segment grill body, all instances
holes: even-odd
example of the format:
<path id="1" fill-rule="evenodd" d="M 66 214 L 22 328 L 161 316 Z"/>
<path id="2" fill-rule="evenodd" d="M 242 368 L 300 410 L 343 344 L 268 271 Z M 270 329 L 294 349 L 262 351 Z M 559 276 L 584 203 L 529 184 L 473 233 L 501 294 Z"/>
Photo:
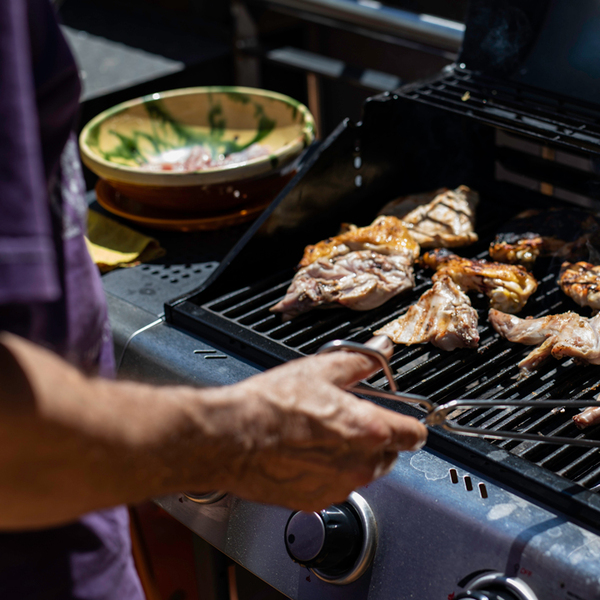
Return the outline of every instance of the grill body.
<path id="1" fill-rule="evenodd" d="M 180 494 L 157 499 L 158 504 L 196 533 L 269 584 L 293 599 L 323 600 L 332 598 L 382 600 L 417 598 L 432 600 L 451 598 L 463 591 L 473 577 L 487 571 L 501 572 L 524 580 L 541 600 L 596 599 L 600 593 L 600 539 L 597 530 L 579 522 L 576 514 L 556 510 L 498 481 L 497 468 L 510 470 L 513 456 L 501 449 L 478 469 L 427 447 L 419 452 L 401 455 L 390 475 L 358 491 L 371 506 L 377 522 L 378 539 L 373 566 L 356 582 L 340 587 L 324 582 L 291 561 L 285 549 L 284 528 L 290 514 L 289 510 L 252 503 L 229 496 L 212 505 L 200 506 Z M 132 339 L 124 355 L 120 375 L 160 383 L 173 382 L 203 385 L 234 382 L 259 372 L 262 368 L 231 351 L 162 323 L 141 332 Z M 199 348 L 216 350 L 228 356 L 216 366 L 193 352 Z"/>
<path id="2" fill-rule="evenodd" d="M 166 322 L 153 325 L 128 342 L 121 366 L 122 375 L 208 385 L 234 382 L 265 368 L 315 351 L 324 343 L 338 337 L 363 343 L 373 331 L 408 308 L 429 285 L 429 273 L 418 272 L 415 290 L 365 314 L 344 310 L 314 311 L 285 324 L 267 310 L 284 294 L 305 245 L 335 234 L 343 221 L 366 225 L 388 200 L 405 194 L 465 184 L 481 193 L 477 229 L 481 242 L 457 253 L 482 258 L 497 228 L 523 209 L 557 206 L 600 207 L 600 111 L 572 71 L 563 75 L 574 87 L 560 90 L 560 77 L 545 75 L 537 58 L 568 3 L 537 0 L 475 0 L 472 4 L 460 61 L 435 78 L 375 97 L 366 102 L 362 123 L 343 122 L 329 138 L 309 151 L 297 176 L 247 232 L 202 286 L 165 304 Z M 374 509 L 380 537 L 371 571 L 343 589 L 321 581 L 290 561 L 284 547 L 283 530 L 290 511 L 256 505 L 229 497 L 204 508 L 179 496 L 159 500 L 164 508 L 231 557 L 292 598 L 454 598 L 476 574 L 490 570 L 520 577 L 544 600 L 600 598 L 600 451 L 529 442 L 489 441 L 432 430 L 426 450 L 401 457 L 392 474 L 360 491 Z M 480 350 L 439 351 L 431 346 L 398 347 L 391 362 L 400 389 L 442 401 L 459 397 L 493 399 L 565 398 L 565 411 L 474 409 L 453 416 L 460 424 L 571 436 L 581 435 L 572 424 L 568 399 L 593 399 L 600 376 L 598 368 L 551 360 L 528 379 L 518 379 L 518 362 L 529 350 L 500 339 L 486 323 L 487 299 L 473 298 L 480 315 Z M 541 285 L 520 316 L 539 316 L 579 309 L 556 288 L 557 260 L 538 261 L 534 272 Z M 226 359 L 198 362 L 193 351 L 217 350 Z M 419 416 L 417 409 L 380 401 L 391 409 Z M 372 387 L 386 388 L 381 373 L 368 380 Z M 576 14 L 567 30 L 583 26 L 585 15 Z M 600 18 L 592 1 L 578 11 Z"/>
<path id="3" fill-rule="evenodd" d="M 168 320 L 267 367 L 315 351 L 324 343 L 338 337 L 364 343 L 378 327 L 406 310 L 430 284 L 429 273 L 418 270 L 416 289 L 370 312 L 354 312 L 343 309 L 314 311 L 285 323 L 267 310 L 284 294 L 305 245 L 334 234 L 342 220 L 366 225 L 386 201 L 401 194 L 464 183 L 479 191 L 482 199 L 478 211 L 479 244 L 460 250 L 461 254 L 483 257 L 497 228 L 523 209 L 566 205 L 565 200 L 594 207 L 600 180 L 595 170 L 595 153 L 580 145 L 575 151 L 573 137 L 548 142 L 545 131 L 530 132 L 531 119 L 516 133 L 524 112 L 508 124 L 494 116 L 518 100 L 523 106 L 530 102 L 515 91 L 510 103 L 505 95 L 492 102 L 494 86 L 487 88 L 460 67 L 433 81 L 374 98 L 366 104 L 364 120 L 358 127 L 346 122 L 309 158 L 299 175 L 231 253 L 203 288 L 167 305 Z M 599 379 L 595 368 L 552 360 L 527 379 L 518 379 L 518 362 L 531 348 L 502 340 L 486 322 L 488 299 L 473 298 L 480 315 L 480 349 L 442 352 L 429 345 L 397 348 L 391 363 L 401 390 L 426 395 L 439 402 L 461 397 L 491 399 L 540 398 L 593 399 Z M 498 477 L 536 498 L 552 498 L 555 508 L 583 511 L 591 525 L 600 519 L 599 496 L 593 492 L 600 481 L 600 452 L 537 443 L 489 442 L 440 434 L 432 436 L 432 446 L 463 461 L 465 452 L 487 459 L 500 447 L 515 457 L 514 469 Z M 566 405 L 565 411 L 473 409 L 456 417 L 461 424 L 575 436 L 580 434 L 570 420 L 575 411 Z M 561 292 L 556 283 L 560 260 L 543 260 L 536 263 L 535 274 L 541 285 L 520 316 L 539 316 L 579 309 Z M 481 97 L 482 114 L 493 104 L 491 116 L 484 118 L 462 99 L 468 86 L 472 98 Z M 374 387 L 387 385 L 381 374 L 369 381 Z M 579 493 L 565 497 L 564 488 L 576 484 Z M 410 408 L 394 405 L 395 409 L 416 415 Z M 555 120 L 568 118 L 555 110 Z M 590 429 L 585 435 L 596 436 L 598 432 Z"/>
<path id="4" fill-rule="evenodd" d="M 285 324 L 267 311 L 285 291 L 304 245 L 335 233 L 341 220 L 367 224 L 386 201 L 403 193 L 465 183 L 481 193 L 478 224 L 481 243 L 460 253 L 481 257 L 497 227 L 523 208 L 543 208 L 568 202 L 593 206 L 596 200 L 595 154 L 568 140 L 549 142 L 543 130 L 539 135 L 497 121 L 475 118 L 463 109 L 463 88 L 452 89 L 473 76 L 460 68 L 422 85 L 377 97 L 366 104 L 363 124 L 345 123 L 311 155 L 296 179 L 225 260 L 203 288 L 167 304 L 167 322 L 205 339 L 228 355 L 264 368 L 317 350 L 320 345 L 336 337 L 365 342 L 376 328 L 407 308 L 429 285 L 428 273 L 418 273 L 416 290 L 366 314 L 341 310 L 315 311 Z M 493 442 L 432 431 L 427 451 L 402 457 L 391 475 L 361 491 L 375 511 L 381 538 L 371 572 L 341 591 L 291 563 L 284 550 L 283 529 L 290 512 L 227 498 L 214 506 L 201 508 L 175 498 L 164 499 L 163 506 L 199 534 L 292 598 L 412 598 L 449 598 L 461 591 L 475 573 L 487 569 L 521 577 L 544 600 L 599 597 L 598 566 L 600 498 L 596 492 L 600 474 L 599 452 L 537 443 Z M 459 397 L 484 398 L 593 398 L 598 378 L 595 368 L 554 361 L 526 380 L 517 380 L 517 363 L 528 350 L 500 339 L 486 323 L 487 300 L 473 299 L 480 313 L 480 350 L 445 353 L 427 345 L 396 350 L 392 363 L 400 389 L 428 395 L 439 401 Z M 457 417 L 462 424 L 576 435 L 567 404 L 565 412 L 473 410 Z M 535 269 L 541 286 L 523 314 L 541 315 L 575 308 L 556 286 L 557 263 L 541 261 Z M 462 112 L 442 106 L 449 87 Z M 381 401 L 385 406 L 418 416 L 417 410 Z M 375 387 L 386 387 L 380 374 L 368 382 Z M 488 497 L 482 497 L 479 484 L 483 482 Z"/>

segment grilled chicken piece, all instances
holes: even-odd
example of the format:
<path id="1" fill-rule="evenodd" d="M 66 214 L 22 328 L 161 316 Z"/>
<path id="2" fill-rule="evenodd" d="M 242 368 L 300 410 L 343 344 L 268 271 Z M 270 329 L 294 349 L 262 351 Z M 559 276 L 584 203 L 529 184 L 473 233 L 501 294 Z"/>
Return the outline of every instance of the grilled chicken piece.
<path id="1" fill-rule="evenodd" d="M 523 319 L 492 309 L 489 313 L 489 320 L 497 332 L 510 341 L 530 345 L 540 345 L 518 364 L 524 374 L 533 371 L 549 356 L 559 359 L 565 357 L 572 357 L 581 363 L 600 364 L 600 315 L 589 319 L 571 312 L 534 319 L 530 318 Z"/>
<path id="2" fill-rule="evenodd" d="M 587 211 L 575 208 L 545 210 L 529 210 L 519 214 L 502 227 L 489 249 L 490 257 L 496 261 L 523 265 L 530 268 L 539 256 L 554 256 L 572 261 L 587 258 L 589 253 L 588 244 L 597 242 L 600 231 L 600 223 L 596 217 Z"/>
<path id="3" fill-rule="evenodd" d="M 412 305 L 405 314 L 385 325 L 374 334 L 377 335 L 386 335 L 398 344 L 412 345 L 429 342 L 444 350 L 453 350 L 457 348 L 473 348 L 477 347 L 479 340 L 477 312 L 472 308 L 469 298 L 448 276 L 442 276 L 434 283 L 433 287 L 422 295 L 416 304 Z"/>
<path id="4" fill-rule="evenodd" d="M 471 244 L 478 240 L 478 236 L 474 231 L 475 209 L 479 199 L 478 194 L 466 186 L 460 186 L 454 190 L 443 188 L 434 192 L 399 198 L 385 205 L 379 215 L 392 215 L 402 219 L 415 239 L 422 247 L 429 248 L 462 246 Z"/>
<path id="5" fill-rule="evenodd" d="M 597 407 L 589 407 L 580 413 L 573 416 L 573 420 L 577 426 L 581 429 L 600 423 L 600 405 Z"/>
<path id="6" fill-rule="evenodd" d="M 586 262 L 580 262 L 573 264 L 568 262 L 564 262 L 561 267 L 558 283 L 565 294 L 572 298 L 579 306 L 589 306 L 595 310 L 600 310 L 600 266 L 595 266 Z"/>
<path id="7" fill-rule="evenodd" d="M 358 250 L 372 250 L 381 254 L 390 255 L 412 255 L 414 261 L 419 256 L 420 250 L 419 244 L 415 241 L 402 221 L 392 216 L 380 216 L 375 219 L 371 225 L 359 228 L 354 225 L 343 224 L 345 231 L 336 236 L 306 247 L 303 257 L 299 264 L 300 268 L 305 267 L 321 258 L 331 258 Z"/>
<path id="8" fill-rule="evenodd" d="M 448 275 L 464 292 L 475 290 L 486 295 L 490 298 L 490 307 L 512 314 L 520 311 L 537 288 L 537 280 L 523 268 L 517 265 L 510 265 L 482 260 L 461 258 L 445 249 L 439 249 L 424 254 L 421 260 L 422 264 L 436 270 L 431 281 L 437 281 L 440 277 Z"/>
<path id="9" fill-rule="evenodd" d="M 531 268 L 542 251 L 544 246 L 543 238 L 538 234 L 531 232 L 526 232 L 522 234 L 510 233 L 504 233 L 498 234 L 490 246 L 489 251 L 490 257 L 495 261 L 503 263 L 518 264 Z"/>
<path id="10" fill-rule="evenodd" d="M 393 217 L 379 217 L 369 226 L 360 228 L 349 224 L 343 233 L 306 248 L 300 267 L 283 299 L 269 310 L 283 314 L 284 321 L 317 307 L 330 308 L 337 304 L 356 310 L 368 310 L 378 307 L 394 296 L 414 286 L 414 275 L 412 266 L 420 251 L 419 245 L 414 241 L 400 220 Z"/>
<path id="11" fill-rule="evenodd" d="M 320 258 L 297 272 L 284 298 L 269 310 L 282 313 L 284 322 L 317 307 L 331 307 L 336 304 L 355 310 L 363 311 L 378 307 L 394 296 L 414 286 L 413 261 L 412 256 L 405 254 L 387 256 L 370 250 L 363 250 L 337 256 L 331 259 Z"/>

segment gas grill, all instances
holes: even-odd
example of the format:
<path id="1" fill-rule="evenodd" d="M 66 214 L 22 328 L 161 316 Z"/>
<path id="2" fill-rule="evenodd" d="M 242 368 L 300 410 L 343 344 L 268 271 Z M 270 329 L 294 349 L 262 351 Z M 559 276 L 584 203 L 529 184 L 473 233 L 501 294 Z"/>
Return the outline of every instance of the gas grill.
<path id="1" fill-rule="evenodd" d="M 138 334 L 124 352 L 123 374 L 149 375 L 158 363 L 176 379 L 208 385 L 231 382 L 290 359 L 313 353 L 332 339 L 365 342 L 377 328 L 401 314 L 430 286 L 430 273 L 417 269 L 415 289 L 372 311 L 316 310 L 285 322 L 267 310 L 283 296 L 305 245 L 335 234 L 341 222 L 368 224 L 388 200 L 411 193 L 465 184 L 481 193 L 477 216 L 478 243 L 457 253 L 483 259 L 498 227 L 525 208 L 574 206 L 600 210 L 600 106 L 593 101 L 600 89 L 594 78 L 597 67 L 586 53 L 594 51 L 589 27 L 600 22 L 600 9 L 590 0 L 570 8 L 566 1 L 478 0 L 472 2 L 460 61 L 432 79 L 374 97 L 365 104 L 362 123 L 343 122 L 325 142 L 309 150 L 297 175 L 264 214 L 251 226 L 203 285 L 165 304 L 166 320 Z M 341 573 L 295 551 L 289 539 L 298 538 L 308 548 L 326 530 L 320 553 L 326 552 L 329 513 L 315 517 L 220 496 L 178 496 L 159 500 L 164 508 L 218 548 L 292 598 L 384 598 L 537 600 L 600 599 L 600 450 L 539 442 L 469 438 L 434 429 L 424 450 L 401 456 L 392 474 L 351 496 L 345 510 L 362 525 L 361 554 Z M 569 400 L 595 398 L 600 378 L 598 367 L 551 359 L 527 378 L 519 377 L 518 363 L 532 348 L 504 341 L 487 323 L 488 299 L 472 299 L 479 314 L 480 348 L 444 352 L 429 345 L 396 348 L 391 364 L 398 388 L 440 402 L 458 398 L 490 400 L 490 405 L 455 412 L 449 417 L 462 426 L 600 440 L 600 426 L 582 432 L 573 425 Z M 560 259 L 541 259 L 533 269 L 540 286 L 519 316 L 542 316 L 572 310 L 586 314 L 562 293 L 556 282 Z M 565 398 L 564 408 L 497 408 L 495 400 Z M 198 346 L 230 358 L 211 371 L 189 360 Z M 382 405 L 420 418 L 419 409 L 380 399 Z M 381 372 L 367 380 L 371 388 L 387 390 L 387 381 Z M 311 570 L 293 563 L 288 553 Z M 547 63 L 561 66 L 557 74 Z"/>

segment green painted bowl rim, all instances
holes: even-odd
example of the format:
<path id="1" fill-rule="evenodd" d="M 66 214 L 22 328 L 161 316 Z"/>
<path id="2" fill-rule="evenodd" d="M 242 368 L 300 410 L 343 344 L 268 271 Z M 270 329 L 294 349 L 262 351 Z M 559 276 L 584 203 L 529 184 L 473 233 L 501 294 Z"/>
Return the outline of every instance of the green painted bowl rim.
<path id="1" fill-rule="evenodd" d="M 298 101 L 281 93 L 255 88 L 236 86 L 204 86 L 198 87 L 183 88 L 150 94 L 120 103 L 98 114 L 85 125 L 79 136 L 79 144 L 83 162 L 91 171 L 108 180 L 144 186 L 182 186 L 205 185 L 230 182 L 261 176 L 280 169 L 297 157 L 314 139 L 314 119 L 308 108 Z M 155 172 L 113 163 L 96 154 L 87 143 L 90 130 L 101 122 L 123 111 L 151 100 L 157 100 L 179 96 L 210 93 L 216 94 L 221 93 L 228 94 L 237 93 L 277 100 L 294 107 L 302 114 L 304 122 L 301 132 L 296 138 L 287 144 L 276 149 L 272 154 L 247 161 L 199 171 L 179 172 L 162 171 Z M 273 156 L 278 159 L 276 165 L 273 164 Z"/>

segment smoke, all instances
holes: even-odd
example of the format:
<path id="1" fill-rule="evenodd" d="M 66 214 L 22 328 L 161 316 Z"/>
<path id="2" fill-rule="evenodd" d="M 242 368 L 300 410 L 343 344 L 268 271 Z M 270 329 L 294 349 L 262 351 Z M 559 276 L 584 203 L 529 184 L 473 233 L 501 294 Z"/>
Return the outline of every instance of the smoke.
<path id="1" fill-rule="evenodd" d="M 485 62 L 488 66 L 506 71 L 517 66 L 523 50 L 529 45 L 532 35 L 532 28 L 527 14 L 522 10 L 514 6 L 500 8 L 496 7 L 493 11 L 490 7 L 481 7 L 476 18 L 476 26 L 482 36 L 479 49 L 485 56 Z"/>
<path id="2" fill-rule="evenodd" d="M 532 30 L 528 17 L 520 8 L 510 7 L 502 10 L 492 11 L 486 11 L 490 14 L 481 14 L 482 20 L 486 22 L 487 33 L 481 44 L 481 49 L 486 55 L 490 66 L 505 70 L 517 65 L 522 52 L 528 45 L 531 40 Z"/>

